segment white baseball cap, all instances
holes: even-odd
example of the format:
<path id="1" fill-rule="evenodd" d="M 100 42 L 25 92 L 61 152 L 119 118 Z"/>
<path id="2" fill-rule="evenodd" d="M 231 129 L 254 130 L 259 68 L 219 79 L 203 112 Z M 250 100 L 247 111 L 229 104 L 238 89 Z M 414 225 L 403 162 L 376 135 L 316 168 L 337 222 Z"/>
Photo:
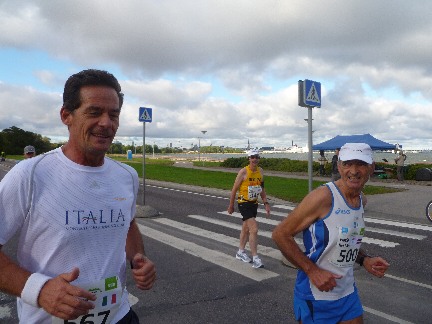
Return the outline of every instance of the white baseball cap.
<path id="1" fill-rule="evenodd" d="M 248 157 L 251 156 L 255 155 L 259 155 L 260 152 L 258 150 L 254 149 L 250 150 L 247 152 Z"/>
<path id="2" fill-rule="evenodd" d="M 24 154 L 31 153 L 35 153 L 35 148 L 33 146 L 29 145 L 25 147 L 24 150 Z"/>
<path id="3" fill-rule="evenodd" d="M 339 154 L 339 160 L 343 161 L 356 160 L 360 160 L 365 162 L 369 164 L 373 163 L 372 151 L 371 147 L 367 144 L 363 143 L 347 143 L 341 147 Z"/>

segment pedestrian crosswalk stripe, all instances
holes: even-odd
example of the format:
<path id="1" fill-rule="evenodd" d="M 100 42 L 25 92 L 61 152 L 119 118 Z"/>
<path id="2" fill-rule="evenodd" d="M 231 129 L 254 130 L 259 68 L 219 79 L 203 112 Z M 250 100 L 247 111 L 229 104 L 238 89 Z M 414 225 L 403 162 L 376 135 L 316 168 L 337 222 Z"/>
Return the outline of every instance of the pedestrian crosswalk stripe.
<path id="1" fill-rule="evenodd" d="M 256 281 L 260 281 L 279 276 L 277 273 L 264 269 L 255 269 L 249 264 L 245 264 L 232 256 L 221 252 L 206 248 L 191 242 L 177 238 L 167 234 L 142 225 L 138 223 L 139 230 L 143 235 L 168 245 L 182 251 L 218 265 L 222 267 Z"/>
<path id="2" fill-rule="evenodd" d="M 237 247 L 239 246 L 239 239 L 234 238 L 230 236 L 206 230 L 199 227 L 192 226 L 184 223 L 179 222 L 165 218 L 154 219 L 155 222 L 181 230 L 198 236 L 203 237 L 232 246 Z M 260 245 L 258 245 L 258 254 L 262 255 L 276 259 L 281 259 L 281 252 L 277 249 Z"/>
<path id="3" fill-rule="evenodd" d="M 274 205 L 270 207 L 274 208 L 278 208 L 283 209 L 294 210 L 295 208 L 294 206 L 282 205 Z"/>
<path id="4" fill-rule="evenodd" d="M 385 229 L 375 228 L 367 226 L 366 228 L 366 232 L 372 232 L 377 233 L 384 234 L 401 237 L 407 238 L 409 239 L 422 240 L 426 238 L 426 237 L 427 236 L 408 233 L 397 231 L 389 230 Z"/>
<path id="5" fill-rule="evenodd" d="M 200 215 L 188 215 L 188 217 L 189 217 L 210 223 L 222 226 L 228 228 L 235 229 L 240 231 L 242 226 L 228 222 L 212 218 Z M 272 232 L 263 230 L 259 230 L 258 233 L 259 236 L 270 238 L 272 237 Z M 301 239 L 297 238 L 295 238 L 296 243 L 300 245 L 302 249 L 303 247 L 303 243 Z"/>
<path id="6" fill-rule="evenodd" d="M 399 245 L 399 243 L 378 239 L 371 238 L 367 237 L 364 237 L 363 240 L 364 243 L 378 245 L 382 247 L 394 247 L 398 245 Z M 257 218 L 258 223 L 264 223 L 272 225 L 276 225 L 280 222 L 274 220 L 261 218 Z M 220 225 L 233 228 L 234 224 L 222 221 L 216 220 L 214 222 Z M 259 231 L 259 235 L 260 235 L 271 238 L 271 232 L 265 231 Z M 301 239 L 295 238 L 296 242 L 303 247 L 303 243 Z M 233 216 L 241 218 L 241 214 L 236 212 L 235 212 L 231 215 Z M 203 216 L 199 216 L 200 219 L 203 220 L 207 217 Z M 230 215 L 226 212 L 218 212 L 221 214 Z"/>
<path id="7" fill-rule="evenodd" d="M 258 217 L 256 219 L 257 222 L 267 224 L 276 226 L 277 225 L 281 222 L 280 221 L 266 218 Z M 227 215 L 231 217 L 240 218 L 241 220 L 242 216 L 241 214 L 237 212 L 233 212 L 232 214 L 228 214 L 227 210 L 222 212 L 217 212 L 220 214 Z"/>
<path id="8" fill-rule="evenodd" d="M 377 245 L 381 247 L 389 247 L 393 248 L 399 245 L 399 243 L 383 240 L 367 237 L 363 237 L 362 242 L 365 243 L 369 244 L 373 244 Z"/>
<path id="9" fill-rule="evenodd" d="M 423 225 L 417 224 L 406 223 L 402 222 L 392 221 L 379 219 L 375 219 L 367 217 L 364 218 L 366 222 L 383 224 L 384 225 L 389 225 L 406 228 L 422 230 L 427 231 L 431 231 L 432 233 L 432 226 Z"/>

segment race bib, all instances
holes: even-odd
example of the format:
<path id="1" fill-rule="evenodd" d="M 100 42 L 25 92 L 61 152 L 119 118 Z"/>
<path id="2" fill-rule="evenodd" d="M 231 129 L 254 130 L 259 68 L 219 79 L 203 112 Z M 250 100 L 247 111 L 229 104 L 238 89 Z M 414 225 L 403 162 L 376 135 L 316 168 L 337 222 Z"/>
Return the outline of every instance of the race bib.
<path id="1" fill-rule="evenodd" d="M 357 257 L 361 244 L 364 234 L 365 228 L 358 228 L 338 227 L 338 236 L 336 246 L 332 255 L 329 261 L 334 265 L 341 267 L 352 267 L 356 261 Z"/>
<path id="2" fill-rule="evenodd" d="M 96 295 L 97 299 L 93 303 L 95 304 L 95 308 L 86 315 L 81 316 L 73 320 L 65 320 L 55 317 L 52 318 L 52 324 L 109 324 L 112 320 L 119 309 L 122 298 L 123 289 L 117 276 L 115 276 L 103 279 L 96 283 L 80 285 L 81 288 L 86 289 Z"/>
<path id="3" fill-rule="evenodd" d="M 258 197 L 262 191 L 262 187 L 260 185 L 256 185 L 254 186 L 248 186 L 248 200 L 257 200 L 258 198 Z"/>

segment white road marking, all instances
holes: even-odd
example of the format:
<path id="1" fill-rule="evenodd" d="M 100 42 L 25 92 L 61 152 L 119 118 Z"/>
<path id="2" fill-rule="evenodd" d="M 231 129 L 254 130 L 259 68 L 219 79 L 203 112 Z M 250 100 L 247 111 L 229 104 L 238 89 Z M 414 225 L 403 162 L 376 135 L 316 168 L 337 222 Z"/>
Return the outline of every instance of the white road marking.
<path id="1" fill-rule="evenodd" d="M 183 240 L 145 226 L 138 224 L 141 233 L 146 236 L 151 238 L 187 253 L 195 256 L 234 272 L 256 281 L 260 281 L 279 276 L 279 274 L 262 268 L 260 269 L 255 269 L 249 264 L 245 264 L 229 255 L 200 246 L 194 243 Z"/>
<path id="2" fill-rule="evenodd" d="M 280 222 L 281 221 L 268 218 L 262 217 L 257 217 L 256 220 L 259 223 L 267 224 L 276 226 L 277 225 L 280 223 Z M 226 211 L 221 211 L 223 212 L 218 212 L 218 214 L 226 215 L 230 217 L 233 217 L 241 219 L 242 217 L 242 215 L 241 214 L 237 212 L 232 212 L 234 213 L 230 214 Z"/>
<path id="3" fill-rule="evenodd" d="M 279 205 L 275 205 L 271 206 L 271 207 L 283 209 L 294 210 L 295 208 L 296 207 L 286 205 L 282 205 L 278 204 Z"/>
<path id="4" fill-rule="evenodd" d="M 10 319 L 12 316 L 11 312 L 11 308 L 8 306 L 0 306 L 0 320 L 2 319 L 7 320 L 5 319 Z"/>
<path id="5" fill-rule="evenodd" d="M 165 218 L 159 218 L 152 221 L 163 224 L 186 232 L 199 236 L 207 238 L 212 240 L 236 247 L 240 246 L 239 245 L 239 239 L 234 238 L 226 235 L 210 231 L 197 227 Z M 281 252 L 277 249 L 260 245 L 258 247 L 258 254 L 267 256 L 276 259 L 280 260 L 282 256 Z"/>
<path id="6" fill-rule="evenodd" d="M 160 189 L 173 191 L 191 194 L 214 198 L 229 200 L 229 197 L 216 196 L 211 194 L 204 193 L 198 192 L 189 191 L 180 189 L 163 187 L 159 186 L 151 185 L 146 185 L 146 186 Z"/>
<path id="7" fill-rule="evenodd" d="M 369 244 L 374 244 L 383 247 L 395 247 L 399 245 L 399 243 L 372 238 L 364 237 L 362 242 Z M 256 218 L 258 222 L 272 225 L 276 225 L 280 222 L 275 220 L 262 218 Z M 222 221 L 214 220 L 213 223 L 227 227 L 233 228 L 237 228 L 234 224 Z M 271 232 L 265 231 L 259 231 L 259 235 L 271 238 Z M 302 250 L 303 248 L 303 244 L 301 239 L 295 238 L 297 244 L 301 245 Z M 231 216 L 241 218 L 241 213 L 234 212 Z M 204 216 L 197 216 L 202 220 L 207 221 Z M 226 212 L 219 212 L 219 214 L 230 215 Z M 210 219 L 209 222 L 213 222 Z"/>
<path id="8" fill-rule="evenodd" d="M 135 296 L 130 293 L 128 295 L 128 299 L 130 306 L 132 306 L 139 302 L 139 299 Z"/>
<path id="9" fill-rule="evenodd" d="M 385 276 L 385 278 L 389 278 L 403 282 L 414 285 L 432 290 L 432 285 L 426 284 L 411 280 L 400 277 L 394 276 L 386 273 Z"/>
<path id="10" fill-rule="evenodd" d="M 392 315 L 387 314 L 383 312 L 375 310 L 371 308 L 363 306 L 363 309 L 367 312 L 386 319 L 393 322 L 403 324 L 414 324 L 414 323 L 407 321 L 401 319 Z"/>
<path id="11" fill-rule="evenodd" d="M 204 216 L 200 215 L 188 215 L 188 217 L 189 217 L 203 221 L 214 224 L 229 228 L 238 230 L 239 232 L 241 229 L 241 225 L 239 225 L 224 221 Z M 272 232 L 263 230 L 259 230 L 257 234 L 264 237 L 271 238 L 272 236 Z M 303 243 L 301 239 L 295 238 L 296 243 L 299 244 L 302 249 L 304 248 Z"/>
<path id="12" fill-rule="evenodd" d="M 405 238 L 418 240 L 422 240 L 426 238 L 426 236 L 397 231 L 390 230 L 377 228 L 370 227 L 366 227 L 366 232 L 372 232 L 377 233 L 384 234 L 401 237 Z"/>
<path id="13" fill-rule="evenodd" d="M 399 227 L 428 231 L 432 232 L 432 226 L 422 225 L 418 224 L 414 224 L 402 222 L 392 221 L 387 220 L 375 219 L 367 217 L 364 218 L 365 222 L 376 223 L 386 225 L 390 225 L 395 226 L 401 228 Z"/>

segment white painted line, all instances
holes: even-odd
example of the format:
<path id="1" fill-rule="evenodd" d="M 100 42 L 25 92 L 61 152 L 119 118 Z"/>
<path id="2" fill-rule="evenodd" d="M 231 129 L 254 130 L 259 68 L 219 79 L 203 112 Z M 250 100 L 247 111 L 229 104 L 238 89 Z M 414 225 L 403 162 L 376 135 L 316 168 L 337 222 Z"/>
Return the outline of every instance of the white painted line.
<path id="1" fill-rule="evenodd" d="M 388 241 L 377 239 L 367 237 L 363 237 L 362 243 L 372 244 L 379 245 L 377 246 L 388 248 L 388 247 L 393 248 L 399 245 L 399 243 Z"/>
<path id="2" fill-rule="evenodd" d="M 426 238 L 426 236 L 422 235 L 413 234 L 404 232 L 395 231 L 377 228 L 370 227 L 366 227 L 366 232 L 371 232 L 384 234 L 401 237 L 405 238 L 418 240 L 422 240 Z"/>
<path id="3" fill-rule="evenodd" d="M 138 224 L 140 231 L 143 235 L 151 238 L 175 248 L 187 253 L 203 259 L 212 263 L 256 281 L 260 281 L 279 276 L 279 274 L 262 268 L 258 269 L 254 269 L 250 264 L 244 264 L 232 256 L 200 246 L 194 243 L 183 240 L 145 226 Z"/>
<path id="4" fill-rule="evenodd" d="M 383 247 L 389 247 L 393 248 L 399 245 L 399 243 L 388 241 L 377 239 L 367 237 L 363 237 L 363 242 L 369 244 L 374 244 Z M 231 228 L 236 228 L 233 224 L 226 222 L 217 220 L 211 221 L 214 219 L 206 220 L 206 216 L 198 216 L 200 220 L 211 222 L 223 226 Z M 279 221 L 263 218 L 260 217 L 256 219 L 258 223 L 263 223 L 271 225 L 275 225 L 279 224 Z M 271 232 L 265 231 L 259 231 L 258 234 L 267 237 L 271 238 Z M 302 239 L 296 238 L 295 237 L 295 241 L 300 245 L 303 250 L 304 248 Z M 230 215 L 241 219 L 241 214 L 236 212 Z M 226 211 L 222 212 L 217 212 L 220 214 L 229 215 Z M 191 215 L 188 216 L 191 217 Z"/>
<path id="5" fill-rule="evenodd" d="M 217 196 L 210 194 L 198 192 L 188 191 L 180 189 L 163 187 L 159 186 L 151 185 L 146 185 L 146 186 L 155 188 L 160 189 L 173 191 L 185 193 L 190 194 L 203 196 L 213 198 L 224 199 L 229 200 L 229 198 L 227 197 Z"/>
<path id="6" fill-rule="evenodd" d="M 179 222 L 165 218 L 159 218 L 151 220 L 158 223 L 159 223 L 181 230 L 198 236 L 203 237 L 219 242 L 236 247 L 240 246 L 239 245 L 239 239 L 233 238 L 233 237 L 218 233 L 209 231 L 204 229 Z M 281 252 L 277 249 L 260 245 L 258 247 L 258 254 L 267 256 L 276 259 L 280 260 L 282 256 Z"/>
<path id="7" fill-rule="evenodd" d="M 422 225 L 418 224 L 414 224 L 401 222 L 384 220 L 379 219 L 375 219 L 367 217 L 364 218 L 365 222 L 376 223 L 386 225 L 390 225 L 399 227 L 423 230 L 432 232 L 432 226 Z"/>
<path id="8" fill-rule="evenodd" d="M 421 287 L 426 288 L 432 290 L 432 285 L 422 283 L 407 279 L 391 275 L 386 273 L 385 276 L 385 278 L 389 278 L 403 282 L 407 283 Z"/>
<path id="9" fill-rule="evenodd" d="M 133 295 L 129 292 L 128 296 L 128 300 L 131 307 L 132 306 L 139 302 L 139 299 L 137 297 Z"/>
<path id="10" fill-rule="evenodd" d="M 288 213 L 284 212 L 281 212 L 275 211 L 272 209 L 271 208 L 270 217 L 273 216 L 282 216 L 284 218 L 288 216 Z M 264 208 L 260 209 L 258 209 L 258 213 L 266 214 L 266 212 Z"/>
<path id="11" fill-rule="evenodd" d="M 414 324 L 414 323 L 407 321 L 401 319 L 391 315 L 384 313 L 380 311 L 375 310 L 371 308 L 363 306 L 363 309 L 367 312 L 375 315 L 379 317 L 385 318 L 385 319 L 396 323 L 405 324 Z"/>
<path id="12" fill-rule="evenodd" d="M 12 315 L 11 314 L 11 308 L 8 306 L 0 306 L 0 321 L 1 319 L 5 320 L 8 319 L 10 320 Z"/>
<path id="13" fill-rule="evenodd" d="M 242 226 L 228 222 L 204 216 L 198 215 L 188 215 L 188 218 L 189 217 L 203 221 L 214 224 L 233 229 L 240 231 Z M 263 230 L 259 230 L 258 233 L 259 236 L 270 238 L 272 237 L 272 232 Z M 296 243 L 301 247 L 299 248 L 304 249 L 303 243 L 302 239 L 295 238 Z"/>
<path id="14" fill-rule="evenodd" d="M 280 221 L 271 219 L 269 218 L 261 217 L 257 217 L 256 220 L 258 223 L 262 223 L 276 226 L 277 225 L 281 222 Z M 226 211 L 222 211 L 224 212 L 218 212 L 218 214 L 226 215 L 230 217 L 234 217 L 237 218 L 242 219 L 242 215 L 241 214 L 237 212 L 232 212 L 234 213 L 230 214 Z"/>
<path id="15" fill-rule="evenodd" d="M 285 205 L 273 205 L 272 207 L 283 209 L 294 210 L 295 208 L 296 207 Z"/>

